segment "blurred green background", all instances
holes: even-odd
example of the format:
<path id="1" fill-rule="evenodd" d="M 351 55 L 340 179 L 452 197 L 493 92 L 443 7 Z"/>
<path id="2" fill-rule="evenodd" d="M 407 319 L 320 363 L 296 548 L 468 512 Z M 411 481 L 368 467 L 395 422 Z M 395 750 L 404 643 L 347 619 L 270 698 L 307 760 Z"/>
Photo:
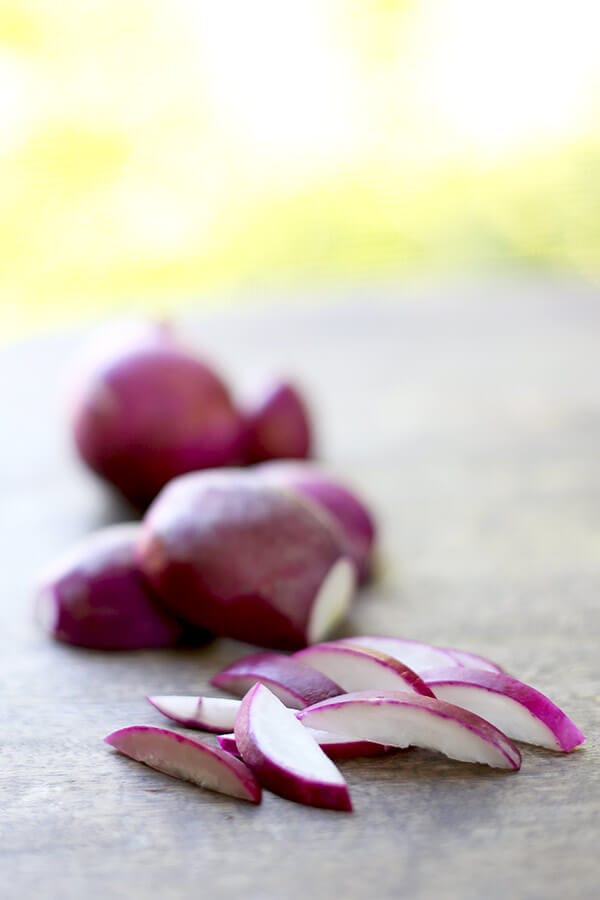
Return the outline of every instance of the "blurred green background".
<path id="1" fill-rule="evenodd" d="M 0 11 L 0 335 L 2 339 L 117 309 L 137 307 L 165 311 L 196 294 L 204 304 L 243 297 L 244 291 L 268 288 L 273 298 L 288 288 L 357 281 L 540 267 L 598 277 L 600 267 L 600 4 L 580 1 L 448 0 L 425 2 L 330 0 L 237 0 L 1 0 Z"/>

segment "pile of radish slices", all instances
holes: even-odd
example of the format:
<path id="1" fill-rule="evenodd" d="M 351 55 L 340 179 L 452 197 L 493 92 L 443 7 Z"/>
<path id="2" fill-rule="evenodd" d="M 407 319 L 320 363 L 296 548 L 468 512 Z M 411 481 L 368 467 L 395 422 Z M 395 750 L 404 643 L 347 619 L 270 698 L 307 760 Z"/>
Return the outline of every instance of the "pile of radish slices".
<path id="1" fill-rule="evenodd" d="M 548 697 L 504 672 L 500 666 L 476 654 L 399 638 L 362 636 L 312 645 L 290 656 L 266 651 L 242 658 L 214 676 L 212 685 L 244 699 L 186 696 L 154 696 L 146 698 L 156 709 L 179 725 L 218 734 L 219 747 L 169 729 L 140 725 L 122 728 L 104 739 L 123 754 L 170 775 L 257 804 L 263 787 L 285 798 L 316 807 L 348 811 L 353 809 L 346 781 L 332 760 L 388 753 L 391 749 L 413 746 L 440 752 L 453 759 L 517 772 L 522 758 L 514 740 L 568 753 L 586 740 L 580 730 Z"/>

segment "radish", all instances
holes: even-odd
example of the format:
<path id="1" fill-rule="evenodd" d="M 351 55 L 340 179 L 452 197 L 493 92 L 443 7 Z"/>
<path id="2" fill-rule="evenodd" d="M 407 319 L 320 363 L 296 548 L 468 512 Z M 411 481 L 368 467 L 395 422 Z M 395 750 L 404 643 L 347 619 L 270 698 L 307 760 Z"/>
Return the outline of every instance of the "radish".
<path id="1" fill-rule="evenodd" d="M 261 394 L 255 404 L 248 409 L 246 417 L 247 437 L 246 460 L 252 463 L 281 458 L 302 459 L 311 456 L 312 432 L 309 413 L 305 403 L 297 389 L 291 384 L 278 381 Z"/>
<path id="2" fill-rule="evenodd" d="M 317 644 L 295 653 L 293 659 L 322 673 L 333 679 L 347 692 L 371 689 L 405 691 L 412 692 L 431 697 L 434 695 L 418 674 L 402 663 L 385 653 L 364 646 L 335 642 Z"/>
<path id="3" fill-rule="evenodd" d="M 343 689 L 324 674 L 311 669 L 290 657 L 272 653 L 258 653 L 243 658 L 223 669 L 211 679 L 211 684 L 242 697 L 257 682 L 264 684 L 288 707 L 300 709 L 324 699 L 344 693 Z"/>
<path id="4" fill-rule="evenodd" d="M 460 706 L 486 719 L 513 739 L 558 751 L 568 752 L 584 742 L 585 737 L 572 721 L 547 697 L 535 689 L 505 674 L 466 668 L 446 668 L 425 673 L 424 678 L 437 698 Z"/>
<path id="5" fill-rule="evenodd" d="M 235 407 L 225 384 L 213 370 L 177 341 L 168 329 L 146 324 L 137 329 L 104 335 L 84 351 L 85 362 L 77 375 L 71 401 L 72 432 L 79 455 L 94 471 L 113 485 L 134 505 L 145 508 L 167 482 L 177 475 L 193 470 L 242 462 L 245 454 L 245 431 L 242 417 Z"/>
<path id="6" fill-rule="evenodd" d="M 420 674 L 434 668 L 466 665 L 491 671 L 502 672 L 501 667 L 485 657 L 452 648 L 438 646 L 410 639 L 387 636 L 366 636 L 363 635 L 341 639 L 337 643 L 358 645 L 373 648 L 389 655 L 411 667 L 415 671 Z"/>
<path id="7" fill-rule="evenodd" d="M 351 812 L 352 806 L 347 786 L 341 773 L 324 753 L 311 735 L 296 718 L 294 712 L 286 708 L 264 685 L 256 684 L 244 697 L 235 725 L 235 738 L 237 747 L 243 760 L 254 772 L 263 786 L 285 798 L 308 805 Z"/>
<path id="8" fill-rule="evenodd" d="M 253 803 L 259 803 L 261 799 L 261 788 L 254 775 L 246 765 L 234 756 L 218 748 L 170 730 L 148 726 L 138 725 L 121 728 L 103 739 L 121 753 L 168 775 L 190 782 L 207 789 L 226 794 Z"/>
<path id="9" fill-rule="evenodd" d="M 353 565 L 344 557 L 335 533 L 324 519 L 293 495 L 257 480 L 245 470 L 223 470 L 182 476 L 168 485 L 148 510 L 137 550 L 142 570 L 169 610 L 186 621 L 206 628 L 213 633 L 277 649 L 295 649 L 320 640 L 346 615 L 355 583 Z"/>
<path id="10" fill-rule="evenodd" d="M 368 578 L 370 567 L 370 559 L 376 535 L 376 529 L 373 517 L 362 500 L 327 472 L 309 462 L 269 462 L 255 468 L 255 474 L 262 479 L 289 489 L 317 504 L 332 517 L 340 529 L 346 554 L 354 561 L 360 581 Z"/>
<path id="11" fill-rule="evenodd" d="M 403 747 L 414 746 L 441 752 L 450 758 L 462 761 L 483 763 L 493 767 L 516 770 L 520 768 L 521 758 L 518 748 L 499 730 L 484 719 L 464 709 L 438 699 L 402 692 L 362 691 L 323 701 L 297 713 L 299 720 L 309 727 L 339 733 L 362 740 L 368 740 L 391 746 Z"/>
<path id="12" fill-rule="evenodd" d="M 135 546 L 141 527 L 133 522 L 106 527 L 86 537 L 50 567 L 42 578 L 36 601 L 36 619 L 57 640 L 89 648 L 108 650 L 122 650 L 170 646 L 182 641 L 186 635 L 184 626 L 164 609 L 143 577 L 135 560 Z M 198 631 L 194 636 L 198 640 L 207 638 Z"/>
<path id="13" fill-rule="evenodd" d="M 343 735 L 338 735 L 307 728 L 313 738 L 330 759 L 338 760 L 349 759 L 364 756 L 379 756 L 388 753 L 392 748 L 374 742 L 357 740 Z M 217 739 L 222 749 L 239 756 L 234 732 L 229 734 L 220 734 Z"/>
<path id="14" fill-rule="evenodd" d="M 240 701 L 226 698 L 217 698 L 197 696 L 156 695 L 147 697 L 148 702 L 165 716 L 183 726 L 216 733 L 223 733 L 233 730 L 236 716 L 240 705 Z"/>

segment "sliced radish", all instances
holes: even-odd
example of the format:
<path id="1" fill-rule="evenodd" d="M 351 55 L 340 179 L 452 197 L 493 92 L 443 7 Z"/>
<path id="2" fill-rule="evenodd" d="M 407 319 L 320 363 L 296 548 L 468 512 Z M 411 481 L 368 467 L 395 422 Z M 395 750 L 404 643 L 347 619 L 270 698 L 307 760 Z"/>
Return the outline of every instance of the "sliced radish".
<path id="1" fill-rule="evenodd" d="M 488 722 L 467 710 L 434 698 L 400 692 L 376 691 L 364 691 L 323 701 L 298 713 L 298 719 L 310 727 L 348 735 L 355 738 L 398 747 L 416 746 L 441 752 L 451 758 L 467 762 L 477 762 L 500 768 L 519 770 L 521 758 L 519 750 L 504 734 Z"/>
<path id="2" fill-rule="evenodd" d="M 302 664 L 294 658 L 274 653 L 256 653 L 238 660 L 215 675 L 211 680 L 211 684 L 241 697 L 257 682 L 264 684 L 289 708 L 300 709 L 324 699 L 338 695 L 344 692 L 343 688 L 324 674 Z"/>
<path id="3" fill-rule="evenodd" d="M 162 696 L 148 696 L 147 700 L 162 714 L 183 726 L 216 733 L 223 733 L 233 730 L 236 716 L 240 705 L 240 701 L 227 698 L 213 698 L 209 697 L 161 695 Z"/>
<path id="4" fill-rule="evenodd" d="M 438 646 L 410 639 L 387 636 L 361 636 L 340 639 L 337 643 L 351 644 L 369 647 L 385 653 L 403 662 L 419 674 L 430 669 L 435 668 L 454 666 L 466 666 L 499 672 L 504 671 L 496 663 L 484 657 L 469 652 L 447 647 Z"/>
<path id="5" fill-rule="evenodd" d="M 432 671 L 424 676 L 436 697 L 464 708 L 486 719 L 513 739 L 533 744 L 553 750 L 568 752 L 583 743 L 585 736 L 558 706 L 538 690 L 504 674 L 468 668 L 447 668 Z"/>
<path id="6" fill-rule="evenodd" d="M 346 736 L 333 734 L 308 728 L 310 734 L 330 759 L 349 759 L 362 756 L 379 756 L 388 753 L 392 748 L 370 741 L 357 740 Z M 218 742 L 223 749 L 235 755 L 239 755 L 234 733 L 218 735 Z"/>
<path id="7" fill-rule="evenodd" d="M 261 788 L 254 775 L 246 765 L 234 756 L 221 749 L 167 729 L 141 725 L 136 725 L 123 728 L 108 735 L 104 740 L 123 754 L 161 772 L 211 790 L 230 795 L 252 803 L 259 803 L 261 799 Z"/>
<path id="8" fill-rule="evenodd" d="M 322 673 L 335 680 L 346 692 L 370 689 L 408 691 L 432 697 L 433 693 L 416 673 L 405 664 L 385 653 L 368 647 L 333 641 L 314 645 L 294 654 L 293 659 Z"/>
<path id="9" fill-rule="evenodd" d="M 277 697 L 262 684 L 256 684 L 244 697 L 235 725 L 235 740 L 242 759 L 256 774 L 263 786 L 288 799 L 311 806 L 347 811 L 352 811 L 350 796 L 344 778 L 307 730 L 297 719 L 293 711 L 286 708 Z"/>

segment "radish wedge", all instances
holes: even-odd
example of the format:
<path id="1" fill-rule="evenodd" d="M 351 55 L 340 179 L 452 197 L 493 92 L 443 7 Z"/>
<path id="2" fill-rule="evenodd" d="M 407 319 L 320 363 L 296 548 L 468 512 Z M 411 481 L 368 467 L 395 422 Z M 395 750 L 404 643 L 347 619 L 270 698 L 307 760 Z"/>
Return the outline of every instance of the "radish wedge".
<path id="1" fill-rule="evenodd" d="M 257 682 L 264 684 L 289 708 L 300 709 L 344 692 L 343 688 L 326 675 L 305 666 L 291 657 L 273 653 L 256 653 L 238 660 L 215 675 L 211 680 L 211 684 L 241 697 Z"/>
<path id="2" fill-rule="evenodd" d="M 220 698 L 189 696 L 160 695 L 162 696 L 147 696 L 147 701 L 165 716 L 185 727 L 198 729 L 219 734 L 227 732 L 233 729 L 240 702 L 229 698 Z"/>
<path id="3" fill-rule="evenodd" d="M 392 748 L 373 742 L 359 740 L 342 735 L 332 734 L 328 732 L 318 731 L 308 728 L 309 733 L 317 742 L 326 755 L 331 759 L 349 759 L 364 756 L 379 756 L 388 753 Z M 231 733 L 217 736 L 221 748 L 235 755 L 239 755 L 235 739 L 235 735 Z"/>
<path id="4" fill-rule="evenodd" d="M 431 697 L 433 693 L 419 676 L 405 664 L 385 653 L 368 647 L 333 641 L 314 645 L 294 654 L 293 659 L 302 664 L 311 667 L 335 680 L 347 692 L 365 690 L 386 690 L 407 691 Z"/>
<path id="5" fill-rule="evenodd" d="M 471 712 L 437 699 L 403 692 L 363 691 L 323 701 L 298 713 L 298 718 L 307 726 L 398 747 L 416 746 L 441 752 L 450 758 L 462 761 L 483 763 L 494 767 L 519 770 L 521 759 L 519 749 L 500 731 L 488 722 Z"/>
<path id="6" fill-rule="evenodd" d="M 141 725 L 134 725 L 117 730 L 104 738 L 106 742 L 123 754 L 166 774 L 214 791 L 230 795 L 252 803 L 259 803 L 261 799 L 261 788 L 254 775 L 242 761 L 222 750 L 171 730 Z"/>
<path id="7" fill-rule="evenodd" d="M 429 672 L 424 677 L 436 697 L 464 708 L 483 717 L 513 739 L 540 746 L 551 750 L 569 752 L 584 742 L 585 737 L 572 721 L 546 696 L 534 688 L 504 674 L 465 668 L 448 668 Z"/>
<path id="8" fill-rule="evenodd" d="M 289 710 L 264 685 L 256 684 L 244 697 L 235 725 L 235 740 L 242 759 L 255 773 L 263 786 L 285 798 L 308 805 L 343 811 L 352 811 L 349 792 L 343 776 L 296 717 L 293 711 Z"/>
<path id="9" fill-rule="evenodd" d="M 453 648 L 438 646 L 415 640 L 388 636 L 366 636 L 362 635 L 343 639 L 332 643 L 351 644 L 373 648 L 389 655 L 411 667 L 418 674 L 433 668 L 456 666 L 466 666 L 498 672 L 503 672 L 502 668 L 494 662 L 482 656 Z"/>

